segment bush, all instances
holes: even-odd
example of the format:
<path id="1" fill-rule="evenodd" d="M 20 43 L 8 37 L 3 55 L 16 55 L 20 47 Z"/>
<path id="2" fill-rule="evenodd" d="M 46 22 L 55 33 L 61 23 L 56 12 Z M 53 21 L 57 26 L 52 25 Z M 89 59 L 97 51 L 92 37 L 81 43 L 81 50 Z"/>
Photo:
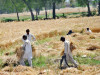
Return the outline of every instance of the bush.
<path id="1" fill-rule="evenodd" d="M 95 14 L 96 16 L 96 12 L 95 8 L 92 12 L 93 17 Z"/>
<path id="2" fill-rule="evenodd" d="M 16 19 L 4 18 L 0 20 L 2 21 L 0 22 L 7 22 L 18 21 Z"/>
<path id="3" fill-rule="evenodd" d="M 87 16 L 87 12 L 82 12 L 81 15 L 82 17 Z"/>

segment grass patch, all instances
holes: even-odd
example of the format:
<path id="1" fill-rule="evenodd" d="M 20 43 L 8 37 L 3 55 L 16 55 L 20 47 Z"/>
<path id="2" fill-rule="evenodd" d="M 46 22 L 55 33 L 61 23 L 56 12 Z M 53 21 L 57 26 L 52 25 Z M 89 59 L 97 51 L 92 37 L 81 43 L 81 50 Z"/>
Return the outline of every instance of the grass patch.
<path id="1" fill-rule="evenodd" d="M 0 60 L 0 68 L 2 68 L 3 63 L 1 58 Z"/>
<path id="2" fill-rule="evenodd" d="M 41 56 L 39 57 L 37 57 L 33 59 L 33 63 L 32 63 L 34 67 L 45 67 L 47 63 L 47 57 Z"/>
<path id="3" fill-rule="evenodd" d="M 74 57 L 75 59 L 78 63 L 84 65 L 82 64 L 94 65 L 99 65 L 100 63 L 100 61 L 98 60 L 96 60 L 92 58 L 86 57 L 87 58 L 78 57 Z"/>

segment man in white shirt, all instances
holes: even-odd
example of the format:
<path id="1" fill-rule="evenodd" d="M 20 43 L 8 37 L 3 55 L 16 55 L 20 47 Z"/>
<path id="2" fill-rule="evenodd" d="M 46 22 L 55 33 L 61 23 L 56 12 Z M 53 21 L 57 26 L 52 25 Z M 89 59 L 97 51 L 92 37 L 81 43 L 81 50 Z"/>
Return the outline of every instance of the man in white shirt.
<path id="1" fill-rule="evenodd" d="M 88 27 L 87 29 L 87 33 L 92 33 L 92 32 Z"/>
<path id="2" fill-rule="evenodd" d="M 73 63 L 75 66 L 76 67 L 77 67 L 77 63 L 76 62 L 73 58 L 72 54 L 70 50 L 70 42 L 66 40 L 65 41 L 65 37 L 61 37 L 60 39 L 63 43 L 64 41 L 64 55 L 66 55 L 66 59 L 64 63 L 64 67 L 69 67 L 69 66 L 66 62 L 66 61 L 69 62 Z M 59 64 L 62 65 L 62 64 L 63 63 Z"/>
<path id="3" fill-rule="evenodd" d="M 21 65 L 25 66 L 25 65 L 24 61 L 27 60 L 28 60 L 29 65 L 32 67 L 32 49 L 30 41 L 28 40 L 26 35 L 23 35 L 23 39 L 24 43 L 23 45 L 24 49 L 24 54 L 21 59 L 20 62 Z"/>
<path id="4" fill-rule="evenodd" d="M 27 28 L 26 33 L 27 38 L 31 43 L 37 39 L 31 34 L 30 35 L 30 30 L 28 29 Z"/>

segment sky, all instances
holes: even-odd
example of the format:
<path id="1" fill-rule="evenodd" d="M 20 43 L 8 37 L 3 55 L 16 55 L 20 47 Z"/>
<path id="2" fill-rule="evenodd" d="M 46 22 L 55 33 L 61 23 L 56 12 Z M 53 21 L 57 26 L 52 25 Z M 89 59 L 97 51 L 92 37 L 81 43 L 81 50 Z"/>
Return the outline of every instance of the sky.
<path id="1" fill-rule="evenodd" d="M 66 2 L 69 2 L 69 0 L 66 0 Z"/>

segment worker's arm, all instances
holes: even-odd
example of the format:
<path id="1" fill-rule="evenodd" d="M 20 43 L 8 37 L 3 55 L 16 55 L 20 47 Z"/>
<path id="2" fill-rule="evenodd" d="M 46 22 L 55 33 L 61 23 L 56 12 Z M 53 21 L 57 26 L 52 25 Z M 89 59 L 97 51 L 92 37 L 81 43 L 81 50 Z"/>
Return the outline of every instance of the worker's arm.
<path id="1" fill-rule="evenodd" d="M 35 36 L 31 35 L 32 39 L 32 41 L 35 41 L 36 40 Z"/>

